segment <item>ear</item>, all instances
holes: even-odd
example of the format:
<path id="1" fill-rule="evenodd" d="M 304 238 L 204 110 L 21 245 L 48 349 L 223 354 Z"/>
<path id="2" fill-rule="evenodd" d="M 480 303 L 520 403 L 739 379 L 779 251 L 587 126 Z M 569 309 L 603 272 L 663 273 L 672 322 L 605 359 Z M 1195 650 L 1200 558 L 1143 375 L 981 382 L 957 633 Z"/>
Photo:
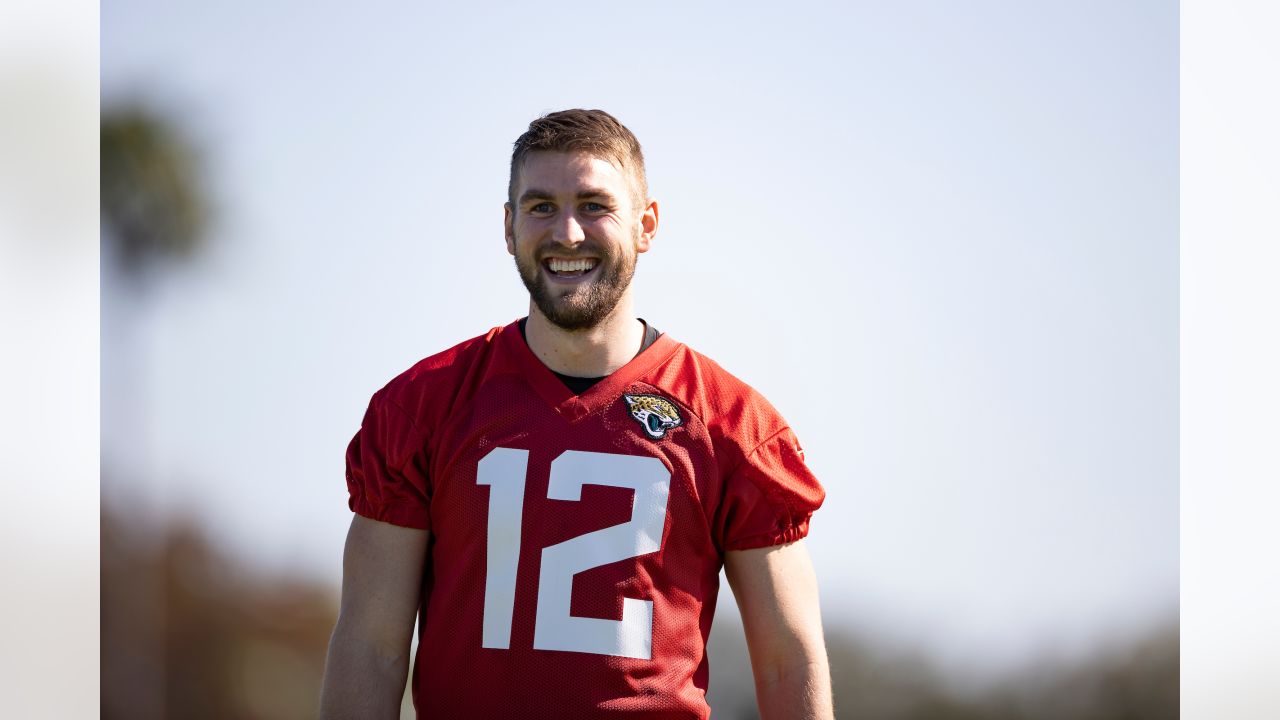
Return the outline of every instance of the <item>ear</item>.
<path id="1" fill-rule="evenodd" d="M 640 220 L 641 232 L 638 239 L 636 249 L 637 253 L 647 252 L 650 248 L 651 243 L 658 230 L 659 220 L 659 208 L 656 200 L 650 199 L 641 216 Z"/>
<path id="2" fill-rule="evenodd" d="M 504 233 L 507 249 L 510 255 L 515 255 L 514 219 L 514 215 L 510 201 L 504 204 Z"/>

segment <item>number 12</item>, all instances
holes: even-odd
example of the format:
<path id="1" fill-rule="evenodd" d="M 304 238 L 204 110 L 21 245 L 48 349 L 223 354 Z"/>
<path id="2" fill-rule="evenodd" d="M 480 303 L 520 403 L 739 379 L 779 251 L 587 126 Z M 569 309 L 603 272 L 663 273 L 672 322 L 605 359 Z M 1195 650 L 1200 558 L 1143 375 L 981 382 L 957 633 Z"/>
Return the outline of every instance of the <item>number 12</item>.
<path id="1" fill-rule="evenodd" d="M 623 597 L 622 620 L 580 617 L 569 614 L 573 575 L 598 566 L 660 550 L 666 516 L 671 474 L 658 458 L 571 450 L 552 460 L 547 497 L 556 500 L 580 501 L 582 485 L 591 484 L 630 488 L 635 492 L 631 521 L 581 535 L 542 549 L 533 645 L 535 649 L 571 651 L 645 659 L 651 659 L 653 601 Z M 484 648 L 509 649 L 520 546 L 528 450 L 496 447 L 478 462 L 477 484 L 490 486 L 487 538 L 488 545 L 482 640 Z"/>

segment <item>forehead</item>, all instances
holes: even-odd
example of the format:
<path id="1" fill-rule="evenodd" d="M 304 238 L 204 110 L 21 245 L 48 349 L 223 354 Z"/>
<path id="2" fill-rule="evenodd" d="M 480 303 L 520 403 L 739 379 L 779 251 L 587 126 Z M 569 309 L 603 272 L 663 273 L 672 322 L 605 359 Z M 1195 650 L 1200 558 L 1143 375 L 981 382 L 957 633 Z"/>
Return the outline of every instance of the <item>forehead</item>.
<path id="1" fill-rule="evenodd" d="M 574 192 L 584 188 L 605 189 L 620 197 L 626 194 L 629 187 L 629 175 L 605 158 L 584 152 L 534 151 L 528 154 L 524 159 L 517 174 L 515 192 L 516 197 L 526 190 L 535 189 L 553 193 Z"/>

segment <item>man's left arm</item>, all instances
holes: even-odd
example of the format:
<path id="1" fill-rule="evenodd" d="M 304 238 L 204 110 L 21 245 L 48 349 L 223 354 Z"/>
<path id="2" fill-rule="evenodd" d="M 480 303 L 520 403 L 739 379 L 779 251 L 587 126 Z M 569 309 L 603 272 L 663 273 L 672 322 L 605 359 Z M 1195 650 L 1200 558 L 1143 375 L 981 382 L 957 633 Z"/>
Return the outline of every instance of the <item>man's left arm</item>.
<path id="1" fill-rule="evenodd" d="M 828 720 L 834 718 L 830 674 L 821 624 L 816 577 L 803 540 L 787 544 L 748 550 L 725 552 L 725 572 L 740 609 L 751 660 L 761 720 L 789 719 Z"/>

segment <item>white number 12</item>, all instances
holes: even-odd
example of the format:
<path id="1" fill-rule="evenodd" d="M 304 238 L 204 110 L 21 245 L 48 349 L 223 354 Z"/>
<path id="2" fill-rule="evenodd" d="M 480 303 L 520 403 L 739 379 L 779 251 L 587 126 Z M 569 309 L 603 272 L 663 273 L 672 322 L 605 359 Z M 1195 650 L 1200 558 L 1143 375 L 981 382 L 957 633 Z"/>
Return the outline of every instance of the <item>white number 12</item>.
<path id="1" fill-rule="evenodd" d="M 670 487 L 670 474 L 658 458 L 570 450 L 551 462 L 548 499 L 580 501 L 582 485 L 591 484 L 630 488 L 635 493 L 631 520 L 543 548 L 535 620 L 534 648 L 545 650 L 574 651 L 642 659 L 651 659 L 653 601 L 623 597 L 622 620 L 580 617 L 569 614 L 573 575 L 595 567 L 660 550 Z M 496 448 L 479 461 L 476 483 L 490 486 L 487 539 L 488 543 L 482 642 L 484 648 L 509 649 L 514 604 L 528 455 L 527 449 Z"/>

